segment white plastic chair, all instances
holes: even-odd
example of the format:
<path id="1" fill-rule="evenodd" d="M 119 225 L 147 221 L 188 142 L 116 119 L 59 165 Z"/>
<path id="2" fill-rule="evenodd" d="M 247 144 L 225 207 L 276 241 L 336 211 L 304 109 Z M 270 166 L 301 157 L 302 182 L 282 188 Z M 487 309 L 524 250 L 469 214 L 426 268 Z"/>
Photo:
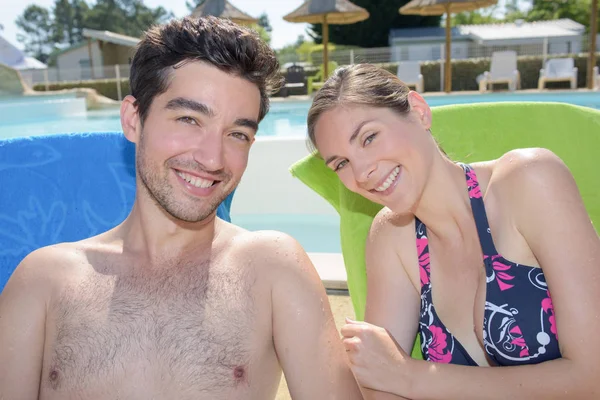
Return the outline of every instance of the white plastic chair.
<path id="1" fill-rule="evenodd" d="M 577 80 L 578 68 L 574 67 L 574 58 L 559 58 L 557 59 L 550 59 L 546 61 L 545 68 L 540 70 L 540 75 L 538 83 L 538 89 L 540 90 L 544 89 L 546 82 L 569 81 L 572 89 L 577 89 Z"/>
<path id="2" fill-rule="evenodd" d="M 490 71 L 484 72 L 483 77 L 479 83 L 479 89 L 481 93 L 488 90 L 491 85 L 498 83 L 508 83 L 509 90 L 513 91 L 520 88 L 520 74 L 517 68 L 517 55 L 515 51 L 501 51 L 497 52 L 493 52 L 492 55 Z"/>
<path id="3" fill-rule="evenodd" d="M 420 93 L 424 92 L 424 81 L 423 76 L 420 69 L 420 62 L 416 61 L 404 61 L 399 63 L 397 71 L 397 75 L 400 80 L 409 86 L 415 86 L 416 91 Z"/>

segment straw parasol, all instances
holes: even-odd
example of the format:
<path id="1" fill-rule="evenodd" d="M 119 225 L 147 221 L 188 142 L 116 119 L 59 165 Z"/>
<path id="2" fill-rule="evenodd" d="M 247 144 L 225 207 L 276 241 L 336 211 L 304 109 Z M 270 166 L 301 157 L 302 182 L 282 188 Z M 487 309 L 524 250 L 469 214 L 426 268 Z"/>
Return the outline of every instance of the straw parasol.
<path id="1" fill-rule="evenodd" d="M 283 17 L 285 21 L 296 23 L 302 23 L 323 24 L 323 57 L 324 79 L 328 78 L 328 53 L 327 46 L 329 39 L 329 32 L 328 25 L 332 24 L 336 25 L 351 24 L 370 18 L 367 10 L 352 3 L 348 0 L 308 0 L 292 12 Z"/>
<path id="2" fill-rule="evenodd" d="M 441 15 L 446 14 L 446 23 L 445 72 L 444 74 L 445 92 L 451 92 L 451 14 L 474 10 L 490 6 L 496 4 L 498 0 L 414 0 L 399 9 L 400 14 L 415 15 Z"/>
<path id="3" fill-rule="evenodd" d="M 200 17 L 210 15 L 221 18 L 228 19 L 238 24 L 248 24 L 257 23 L 258 19 L 254 18 L 235 7 L 228 0 L 206 0 L 200 4 L 192 11 L 191 16 Z"/>
<path id="4" fill-rule="evenodd" d="M 587 72 L 587 85 L 588 89 L 594 89 L 595 86 L 593 70 L 595 66 L 596 62 L 596 46 L 597 24 L 598 4 L 598 0 L 592 0 L 592 6 L 590 20 L 590 29 L 589 50 Z"/>

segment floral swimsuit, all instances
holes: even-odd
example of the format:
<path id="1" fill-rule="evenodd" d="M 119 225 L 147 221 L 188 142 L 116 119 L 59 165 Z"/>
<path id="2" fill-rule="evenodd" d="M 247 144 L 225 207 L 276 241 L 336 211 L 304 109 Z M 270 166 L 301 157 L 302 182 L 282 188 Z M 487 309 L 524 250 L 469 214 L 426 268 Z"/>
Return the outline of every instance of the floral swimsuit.
<path id="1" fill-rule="evenodd" d="M 485 350 L 493 362 L 500 366 L 534 364 L 561 357 L 558 342 L 553 306 L 544 275 L 541 269 L 511 262 L 499 255 L 495 248 L 490 231 L 483 200 L 475 172 L 469 165 L 461 164 L 465 171 L 471 205 L 483 254 L 483 260 L 486 272 L 486 298 L 484 316 L 483 339 Z M 478 366 L 457 339 L 450 333 L 438 316 L 433 305 L 427 232 L 424 224 L 416 219 L 416 240 L 419 259 L 421 287 L 421 301 L 419 331 L 423 356 L 427 361 L 474 366 Z"/>

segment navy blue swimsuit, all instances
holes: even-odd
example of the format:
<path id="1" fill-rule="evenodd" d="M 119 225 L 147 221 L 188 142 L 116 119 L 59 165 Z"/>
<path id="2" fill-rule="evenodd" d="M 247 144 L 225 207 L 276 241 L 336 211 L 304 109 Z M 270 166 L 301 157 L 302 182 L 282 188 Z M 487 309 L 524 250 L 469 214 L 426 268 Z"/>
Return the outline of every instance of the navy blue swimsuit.
<path id="1" fill-rule="evenodd" d="M 469 165 L 461 164 L 465 171 L 471 205 L 483 254 L 483 261 L 487 276 L 483 334 L 484 347 L 491 360 L 500 366 L 535 364 L 561 357 L 558 342 L 554 312 L 551 299 L 542 269 L 518 264 L 505 259 L 496 251 L 490 231 L 483 200 L 475 172 Z M 436 313 L 432 300 L 429 254 L 426 225 L 416 219 L 416 238 L 420 269 L 421 291 L 421 301 L 419 331 L 423 356 L 425 360 L 436 362 L 473 366 L 478 366 L 461 344 L 447 329 Z"/>

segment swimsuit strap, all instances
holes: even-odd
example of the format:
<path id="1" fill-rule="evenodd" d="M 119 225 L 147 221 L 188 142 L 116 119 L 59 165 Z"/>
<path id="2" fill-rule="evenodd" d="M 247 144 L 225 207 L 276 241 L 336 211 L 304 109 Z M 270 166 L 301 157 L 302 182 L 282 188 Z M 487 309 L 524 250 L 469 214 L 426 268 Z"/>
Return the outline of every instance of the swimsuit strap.
<path id="1" fill-rule="evenodd" d="M 487 215 L 485 208 L 483 199 L 475 171 L 469 164 L 458 163 L 464 169 L 466 178 L 471 206 L 478 233 L 480 243 L 484 256 L 493 256 L 498 254 L 494 245 L 489 226 Z"/>

